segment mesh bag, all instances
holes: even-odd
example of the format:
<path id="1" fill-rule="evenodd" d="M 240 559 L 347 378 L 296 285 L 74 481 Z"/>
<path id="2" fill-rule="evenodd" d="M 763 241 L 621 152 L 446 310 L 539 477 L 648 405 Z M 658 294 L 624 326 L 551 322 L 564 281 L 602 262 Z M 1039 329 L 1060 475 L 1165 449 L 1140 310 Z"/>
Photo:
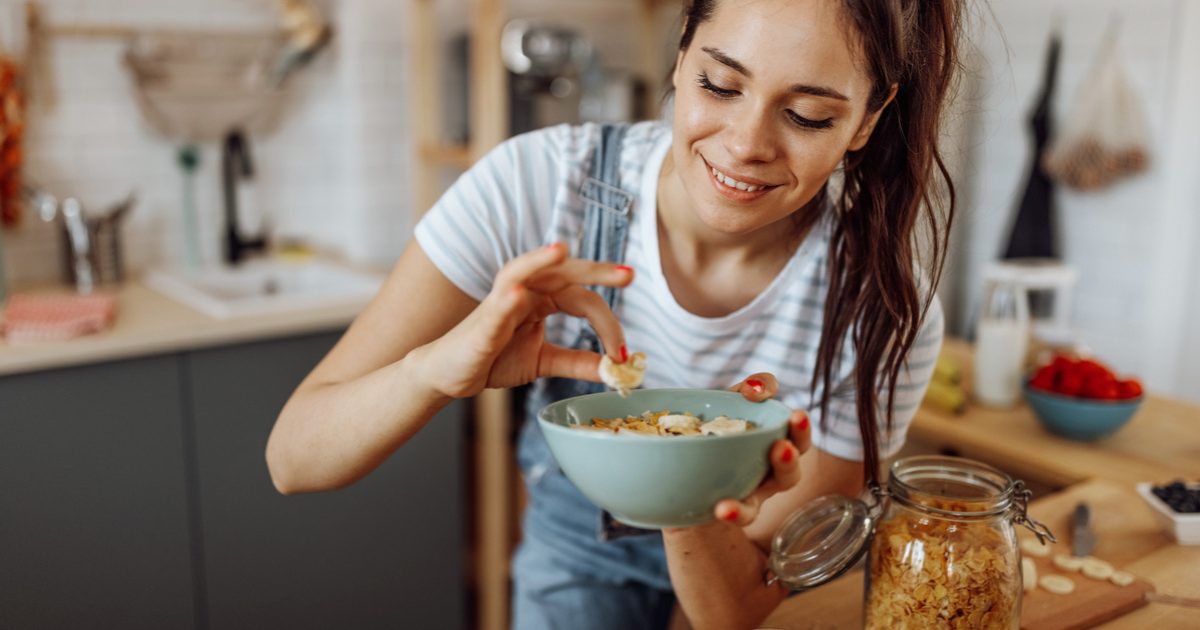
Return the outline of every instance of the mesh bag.
<path id="1" fill-rule="evenodd" d="M 1043 166 L 1050 177 L 1064 186 L 1085 191 L 1096 190 L 1107 186 L 1120 179 L 1146 170 L 1149 162 L 1149 134 L 1142 104 L 1137 94 L 1130 85 L 1122 69 L 1117 49 L 1115 29 L 1110 28 L 1092 68 L 1080 91 L 1060 134 L 1054 139 L 1043 155 Z"/>

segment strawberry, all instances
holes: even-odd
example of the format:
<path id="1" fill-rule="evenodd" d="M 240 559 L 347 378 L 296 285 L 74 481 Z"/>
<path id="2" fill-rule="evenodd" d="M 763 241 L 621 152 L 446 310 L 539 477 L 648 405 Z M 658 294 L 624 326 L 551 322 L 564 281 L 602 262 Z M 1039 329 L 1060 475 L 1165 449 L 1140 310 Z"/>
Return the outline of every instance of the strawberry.
<path id="1" fill-rule="evenodd" d="M 1056 392 L 1068 396 L 1079 396 L 1082 392 L 1084 381 L 1083 376 L 1075 369 L 1073 368 L 1061 374 Z"/>
<path id="2" fill-rule="evenodd" d="M 1143 388 L 1139 381 L 1133 378 L 1121 381 L 1117 384 L 1118 390 L 1117 398 L 1122 399 L 1131 399 L 1140 397 L 1143 393 Z"/>

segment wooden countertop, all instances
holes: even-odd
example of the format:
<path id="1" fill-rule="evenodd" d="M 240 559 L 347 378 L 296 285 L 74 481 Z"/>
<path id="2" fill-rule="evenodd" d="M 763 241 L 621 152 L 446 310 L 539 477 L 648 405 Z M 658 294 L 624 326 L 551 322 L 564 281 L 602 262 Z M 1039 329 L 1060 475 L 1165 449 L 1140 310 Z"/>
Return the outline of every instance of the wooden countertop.
<path id="1" fill-rule="evenodd" d="M 19 373 L 261 339 L 329 330 L 347 326 L 364 306 L 365 302 L 268 315 L 222 320 L 212 318 L 155 291 L 133 280 L 116 290 L 117 310 L 115 325 L 107 331 L 66 341 L 9 345 L 0 340 L 0 376 Z"/>
<path id="2" fill-rule="evenodd" d="M 996 465 L 1013 476 L 1064 489 L 1031 503 L 1030 513 L 1058 532 L 1067 532 L 1067 516 L 1081 499 L 1092 503 L 1099 543 L 1093 554 L 1152 582 L 1160 593 L 1200 598 L 1200 546 L 1178 546 L 1156 524 L 1152 513 L 1133 489 L 1138 481 L 1164 482 L 1179 478 L 1200 479 L 1200 406 L 1150 395 L 1133 419 L 1116 434 L 1095 442 L 1075 442 L 1046 432 L 1026 405 L 1001 411 L 971 404 L 965 414 L 955 415 L 924 406 L 919 410 L 909 431 L 909 439 Z M 762 626 L 766 628 L 793 629 L 862 627 L 863 572 L 859 569 L 823 587 L 788 599 Z M 1150 604 L 1100 627 L 1109 628 L 1186 627 L 1196 620 L 1196 610 L 1159 604 Z M 962 341 L 950 339 L 943 349 L 962 364 L 970 382 L 971 347 Z"/>
<path id="3" fill-rule="evenodd" d="M 1094 555 L 1151 582 L 1159 593 L 1200 599 L 1200 546 L 1184 546 L 1176 544 L 1156 526 L 1152 512 L 1131 487 L 1119 482 L 1093 479 L 1031 503 L 1030 514 L 1061 535 L 1066 535 L 1069 516 L 1078 502 L 1086 501 L 1092 506 L 1097 542 Z M 863 570 L 859 569 L 823 587 L 789 598 L 762 624 L 763 628 L 789 630 L 862 627 Z M 1111 630 L 1194 627 L 1197 616 L 1196 609 L 1154 603 L 1150 604 L 1098 627 Z"/>
<path id="4" fill-rule="evenodd" d="M 972 404 L 964 415 L 955 415 L 925 406 L 918 411 L 910 428 L 909 439 L 941 448 L 949 448 L 964 456 L 988 462 L 1015 476 L 1057 487 L 1064 487 L 1093 478 L 1110 479 L 1130 485 L 1141 481 L 1162 482 L 1181 477 L 1200 478 L 1200 406 L 1148 394 L 1142 406 L 1128 424 L 1112 435 L 1095 442 L 1078 442 L 1055 436 L 1044 429 L 1026 405 L 1006 410 L 991 409 Z M 963 364 L 969 383 L 970 347 L 960 340 L 947 340 L 944 350 Z"/>

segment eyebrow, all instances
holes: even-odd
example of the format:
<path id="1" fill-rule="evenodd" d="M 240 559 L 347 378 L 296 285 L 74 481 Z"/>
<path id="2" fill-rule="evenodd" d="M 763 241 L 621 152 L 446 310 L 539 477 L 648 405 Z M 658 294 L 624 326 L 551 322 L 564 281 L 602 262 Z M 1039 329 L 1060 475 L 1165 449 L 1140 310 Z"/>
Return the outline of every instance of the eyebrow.
<path id="1" fill-rule="evenodd" d="M 849 101 L 848 97 L 832 88 L 802 84 L 796 84 L 789 87 L 790 92 L 845 101 Z M 749 78 L 753 77 L 752 72 L 741 63 L 718 49 L 710 47 L 702 47 L 701 50 L 708 54 L 716 61 Z"/>

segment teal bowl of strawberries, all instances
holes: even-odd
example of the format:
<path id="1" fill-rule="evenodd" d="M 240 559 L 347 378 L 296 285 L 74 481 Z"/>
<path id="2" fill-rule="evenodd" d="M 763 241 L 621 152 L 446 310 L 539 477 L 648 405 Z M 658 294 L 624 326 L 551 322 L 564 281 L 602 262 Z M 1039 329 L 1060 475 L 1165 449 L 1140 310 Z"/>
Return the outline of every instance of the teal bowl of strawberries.
<path id="1" fill-rule="evenodd" d="M 1106 365 L 1091 359 L 1079 359 L 1061 355 L 1041 367 L 1024 383 L 1025 398 L 1044 427 L 1052 433 L 1074 440 L 1093 441 L 1115 433 L 1133 417 L 1144 399 L 1141 384 L 1134 378 L 1119 379 Z"/>

